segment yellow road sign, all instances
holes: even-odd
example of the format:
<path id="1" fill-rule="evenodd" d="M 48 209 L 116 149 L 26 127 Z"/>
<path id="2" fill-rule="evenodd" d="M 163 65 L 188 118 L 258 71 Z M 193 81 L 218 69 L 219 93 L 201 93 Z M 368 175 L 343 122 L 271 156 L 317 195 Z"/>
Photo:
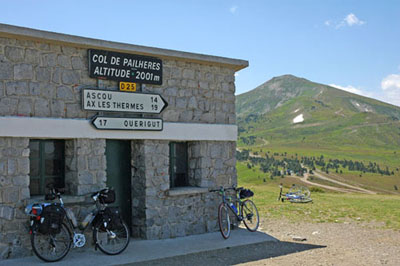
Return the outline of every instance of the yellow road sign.
<path id="1" fill-rule="evenodd" d="M 125 91 L 136 92 L 137 90 L 137 84 L 132 82 L 119 82 L 119 87 L 120 91 Z"/>

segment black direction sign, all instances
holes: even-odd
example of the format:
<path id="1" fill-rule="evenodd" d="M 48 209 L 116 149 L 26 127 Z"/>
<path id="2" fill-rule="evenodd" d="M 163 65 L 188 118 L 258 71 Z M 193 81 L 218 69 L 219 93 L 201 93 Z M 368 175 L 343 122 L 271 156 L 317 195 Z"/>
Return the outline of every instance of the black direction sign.
<path id="1" fill-rule="evenodd" d="M 95 78 L 131 82 L 149 84 L 162 85 L 162 60 L 157 58 L 139 55 L 113 52 L 103 50 L 89 49 L 89 73 L 90 77 Z"/>
<path id="2" fill-rule="evenodd" d="M 96 116 L 92 121 L 93 126 L 97 129 L 104 130 L 134 130 L 157 131 L 162 131 L 163 127 L 163 120 L 156 118 L 131 118 L 109 117 L 104 117 Z"/>
<path id="3" fill-rule="evenodd" d="M 142 113 L 160 114 L 168 105 L 166 101 L 158 94 L 134 93 L 115 91 L 91 89 L 82 89 L 82 101 L 84 110 L 99 111 L 121 112 Z"/>

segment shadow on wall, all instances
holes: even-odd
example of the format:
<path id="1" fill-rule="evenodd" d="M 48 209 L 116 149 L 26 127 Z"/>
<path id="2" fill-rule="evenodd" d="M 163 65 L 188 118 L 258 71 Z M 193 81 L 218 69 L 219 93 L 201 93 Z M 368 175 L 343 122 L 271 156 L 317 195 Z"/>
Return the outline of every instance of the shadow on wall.
<path id="1" fill-rule="evenodd" d="M 304 251 L 327 247 L 325 246 L 309 244 L 288 242 L 276 241 L 268 241 L 260 243 L 234 247 L 230 247 L 197 253 L 148 261 L 135 263 L 128 265 L 146 265 L 150 266 L 161 265 L 193 265 L 233 265 L 257 261 Z"/>

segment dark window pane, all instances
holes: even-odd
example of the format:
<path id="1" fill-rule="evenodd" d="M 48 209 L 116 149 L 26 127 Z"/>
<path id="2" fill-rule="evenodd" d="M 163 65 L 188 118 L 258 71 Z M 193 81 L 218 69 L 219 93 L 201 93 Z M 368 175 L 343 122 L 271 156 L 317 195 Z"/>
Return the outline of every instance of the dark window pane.
<path id="1" fill-rule="evenodd" d="M 63 171 L 63 163 L 61 160 L 53 159 L 55 160 L 50 159 L 46 159 L 45 162 L 45 175 L 60 175 Z"/>
<path id="2" fill-rule="evenodd" d="M 54 187 L 59 188 L 63 188 L 64 186 L 64 182 L 63 178 L 55 177 L 50 177 L 49 179 L 49 177 L 45 179 L 45 183 L 44 186 L 45 188 L 48 184 L 52 184 Z"/>
<path id="3" fill-rule="evenodd" d="M 30 151 L 30 158 L 39 158 L 39 141 L 30 141 L 29 145 Z"/>
<path id="4" fill-rule="evenodd" d="M 40 175 L 40 160 L 38 159 L 30 159 L 30 174 L 31 176 L 35 176 L 35 177 Z"/>
<path id="5" fill-rule="evenodd" d="M 47 184 L 51 183 L 58 187 L 64 187 L 64 149 L 65 143 L 61 140 L 31 140 L 30 143 L 31 152 L 30 157 L 30 169 L 31 183 L 30 187 L 31 191 L 31 195 L 38 195 L 46 193 L 46 189 L 45 188 Z"/>
<path id="6" fill-rule="evenodd" d="M 170 185 L 171 187 L 188 186 L 187 161 L 187 143 L 173 142 L 170 145 L 170 176 L 171 180 Z"/>
<path id="7" fill-rule="evenodd" d="M 30 182 L 30 194 L 33 195 L 39 195 L 40 193 L 40 180 L 38 179 L 32 179 L 31 177 Z"/>

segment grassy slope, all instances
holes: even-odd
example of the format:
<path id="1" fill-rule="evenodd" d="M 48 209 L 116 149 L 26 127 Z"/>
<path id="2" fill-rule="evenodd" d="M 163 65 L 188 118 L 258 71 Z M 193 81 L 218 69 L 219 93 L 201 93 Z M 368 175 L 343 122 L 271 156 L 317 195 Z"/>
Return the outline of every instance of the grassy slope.
<path id="1" fill-rule="evenodd" d="M 237 167 L 238 171 L 239 186 L 250 188 L 255 192 L 254 201 L 259 209 L 260 215 L 264 220 L 273 219 L 286 219 L 294 222 L 298 221 L 313 222 L 345 222 L 349 221 L 358 222 L 379 222 L 378 226 L 400 230 L 400 200 L 400 196 L 382 195 L 347 194 L 337 193 L 312 193 L 313 203 L 305 204 L 295 204 L 278 202 L 277 198 L 279 191 L 278 185 L 282 180 L 286 185 L 285 192 L 294 180 L 286 178 L 273 180 L 267 179 L 265 183 L 262 177 L 263 173 L 256 169 L 248 169 L 244 163 L 238 163 Z M 263 226 L 268 227 L 267 221 Z"/>

